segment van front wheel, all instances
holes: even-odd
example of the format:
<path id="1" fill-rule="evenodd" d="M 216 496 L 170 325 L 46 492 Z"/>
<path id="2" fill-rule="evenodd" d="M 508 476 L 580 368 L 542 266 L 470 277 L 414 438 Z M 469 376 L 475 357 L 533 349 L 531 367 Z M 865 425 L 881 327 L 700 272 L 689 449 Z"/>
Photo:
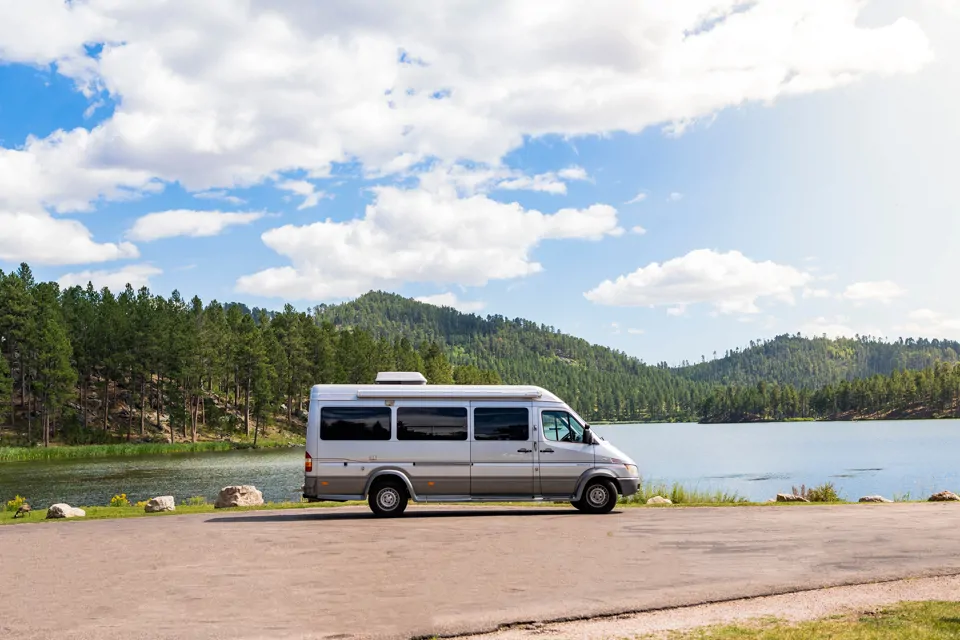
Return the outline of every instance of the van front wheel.
<path id="1" fill-rule="evenodd" d="M 584 489 L 581 499 L 573 502 L 573 506 L 579 510 L 587 513 L 596 514 L 603 514 L 608 513 L 613 510 L 617 503 L 618 495 L 616 487 L 612 481 L 604 479 L 597 479 L 589 482 Z"/>
<path id="2" fill-rule="evenodd" d="M 370 508 L 377 517 L 396 517 L 402 515 L 406 508 L 409 498 L 406 487 L 401 481 L 394 479 L 386 479 L 376 483 L 368 496 L 368 503 Z"/>

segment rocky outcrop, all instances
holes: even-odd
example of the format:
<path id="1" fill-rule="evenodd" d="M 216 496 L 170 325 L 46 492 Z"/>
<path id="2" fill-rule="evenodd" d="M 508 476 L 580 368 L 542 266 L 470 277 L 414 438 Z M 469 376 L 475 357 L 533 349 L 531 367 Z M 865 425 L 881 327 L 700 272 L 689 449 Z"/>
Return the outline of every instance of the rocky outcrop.
<path id="1" fill-rule="evenodd" d="M 646 504 L 651 505 L 668 505 L 673 504 L 671 500 L 667 498 L 660 496 L 654 496 L 647 500 Z"/>
<path id="2" fill-rule="evenodd" d="M 46 518 L 51 519 L 61 518 L 84 517 L 86 512 L 82 509 L 73 507 L 65 503 L 58 503 L 48 507 Z"/>
<path id="3" fill-rule="evenodd" d="M 171 511 L 175 511 L 175 502 L 173 496 L 159 496 L 148 501 L 144 508 L 145 512 L 151 513 Z"/>
<path id="4" fill-rule="evenodd" d="M 776 502 L 802 502 L 806 503 L 810 501 L 805 497 L 793 494 L 788 494 L 778 493 L 776 497 Z"/>
<path id="5" fill-rule="evenodd" d="M 950 491 L 942 491 L 931 496 L 927 501 L 936 502 L 960 501 L 960 496 Z"/>
<path id="6" fill-rule="evenodd" d="M 215 503 L 215 508 L 224 508 L 246 506 L 256 506 L 264 504 L 261 492 L 251 485 L 226 486 L 221 490 Z"/>
<path id="7" fill-rule="evenodd" d="M 894 501 L 879 495 L 863 496 L 859 500 L 860 503 L 890 503 Z"/>

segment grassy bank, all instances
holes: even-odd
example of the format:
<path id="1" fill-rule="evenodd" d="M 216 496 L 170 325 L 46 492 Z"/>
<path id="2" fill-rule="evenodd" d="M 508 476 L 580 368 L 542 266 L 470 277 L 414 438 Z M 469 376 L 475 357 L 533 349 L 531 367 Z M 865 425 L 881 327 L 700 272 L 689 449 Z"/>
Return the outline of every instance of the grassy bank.
<path id="1" fill-rule="evenodd" d="M 684 632 L 675 632 L 667 636 L 672 640 L 798 640 L 812 638 L 829 638 L 833 640 L 943 640 L 949 638 L 960 638 L 960 602 L 926 602 L 907 603 L 856 616 L 843 616 L 795 625 L 773 622 L 710 627 Z"/>
<path id="2" fill-rule="evenodd" d="M 205 441 L 194 443 L 130 443 L 95 445 L 37 447 L 0 447 L 0 462 L 63 459 L 160 455 L 234 450 L 254 448 L 252 441 Z M 264 440 L 257 443 L 257 448 L 270 448 L 292 446 L 298 446 L 295 440 Z"/>
<path id="3" fill-rule="evenodd" d="M 642 481 L 636 494 L 625 498 L 621 497 L 620 503 L 629 505 L 636 504 L 645 504 L 651 497 L 658 496 L 670 499 L 673 504 L 701 504 L 748 504 L 749 500 L 735 492 L 720 490 L 706 491 L 695 488 L 689 488 L 677 483 L 670 485 L 663 483 L 658 483 Z"/>

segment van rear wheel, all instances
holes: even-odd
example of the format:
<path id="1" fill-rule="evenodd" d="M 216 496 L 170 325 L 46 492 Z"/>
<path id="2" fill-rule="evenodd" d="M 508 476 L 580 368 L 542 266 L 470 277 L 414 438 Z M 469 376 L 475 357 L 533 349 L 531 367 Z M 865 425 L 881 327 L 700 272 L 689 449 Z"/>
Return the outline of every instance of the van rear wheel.
<path id="1" fill-rule="evenodd" d="M 377 517 L 396 517 L 402 515 L 406 508 L 409 499 L 409 495 L 406 487 L 401 481 L 394 479 L 385 479 L 375 483 L 368 497 L 368 503 L 370 508 Z"/>
<path id="2" fill-rule="evenodd" d="M 615 485 L 611 480 L 603 479 L 597 479 L 589 482 L 584 489 L 581 499 L 572 503 L 577 509 L 586 513 L 597 514 L 603 514 L 608 513 L 613 510 L 617 503 L 618 493 Z"/>

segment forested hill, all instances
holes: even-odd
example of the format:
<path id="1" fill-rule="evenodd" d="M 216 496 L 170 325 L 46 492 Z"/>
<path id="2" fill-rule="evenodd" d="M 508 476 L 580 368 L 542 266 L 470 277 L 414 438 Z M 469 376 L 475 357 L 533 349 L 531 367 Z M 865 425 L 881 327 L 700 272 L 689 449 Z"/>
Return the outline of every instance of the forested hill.
<path id="1" fill-rule="evenodd" d="M 371 292 L 345 304 L 316 307 L 315 314 L 321 321 L 326 320 L 341 328 L 358 328 L 386 338 L 406 337 L 414 344 L 437 342 L 446 345 L 452 363 L 460 365 L 472 364 L 481 369 L 496 371 L 505 383 L 535 383 L 559 394 L 590 419 L 621 420 L 644 419 L 692 419 L 696 417 L 700 402 L 709 393 L 711 385 L 686 379 L 663 367 L 650 366 L 621 352 L 561 333 L 554 328 L 525 320 L 493 315 L 485 318 L 383 292 Z"/>
<path id="2" fill-rule="evenodd" d="M 728 385 L 753 386 L 760 382 L 772 383 L 810 389 L 877 375 L 888 375 L 895 371 L 927 369 L 939 362 L 956 363 L 960 354 L 960 342 L 943 340 L 911 339 L 886 342 L 864 337 L 852 339 L 805 338 L 798 335 L 782 335 L 770 340 L 751 343 L 749 347 L 728 352 L 724 357 L 690 366 L 674 369 L 678 374 L 690 380 Z"/>

